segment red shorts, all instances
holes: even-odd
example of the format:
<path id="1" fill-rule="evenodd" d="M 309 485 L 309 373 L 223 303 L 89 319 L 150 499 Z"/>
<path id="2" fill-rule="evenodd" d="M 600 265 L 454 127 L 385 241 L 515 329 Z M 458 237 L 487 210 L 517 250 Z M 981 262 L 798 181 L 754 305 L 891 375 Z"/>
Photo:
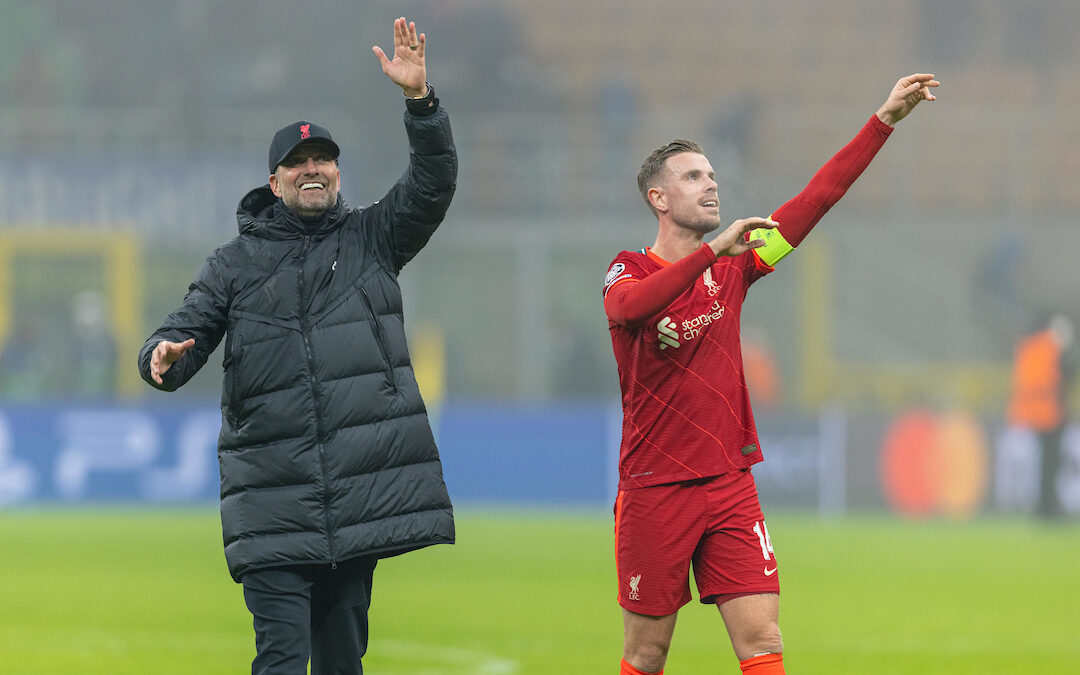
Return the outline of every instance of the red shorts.
<path id="1" fill-rule="evenodd" d="M 760 506 L 755 483 L 749 469 L 704 479 L 619 491 L 615 507 L 615 531 L 620 605 L 631 612 L 655 616 L 668 616 L 690 601 L 689 572 L 692 565 L 701 602 L 710 604 L 741 595 L 779 592 L 777 565 Z"/>

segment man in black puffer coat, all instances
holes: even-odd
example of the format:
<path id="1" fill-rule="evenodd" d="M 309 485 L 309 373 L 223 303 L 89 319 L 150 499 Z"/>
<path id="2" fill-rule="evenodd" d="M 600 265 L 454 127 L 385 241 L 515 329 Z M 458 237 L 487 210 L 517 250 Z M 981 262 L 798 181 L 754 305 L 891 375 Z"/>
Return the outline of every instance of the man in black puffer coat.
<path id="1" fill-rule="evenodd" d="M 394 60 L 375 47 L 384 72 L 405 92 L 410 161 L 407 171 L 382 200 L 365 209 L 349 209 L 339 197 L 338 147 L 326 129 L 303 120 L 278 131 L 270 147 L 270 184 L 248 192 L 238 207 L 239 236 L 216 250 L 205 263 L 181 305 L 146 342 L 138 357 L 142 377 L 154 387 L 171 392 L 190 380 L 225 336 L 222 424 L 218 450 L 221 478 L 221 512 L 226 559 L 233 578 L 243 584 L 245 599 L 254 616 L 257 652 L 252 673 L 305 673 L 309 656 L 313 673 L 363 672 L 359 662 L 367 647 L 367 614 L 374 561 L 429 545 L 454 542 L 453 514 L 437 451 L 407 351 L 397 273 L 422 248 L 442 220 L 455 190 L 457 159 L 447 116 L 426 81 L 425 37 L 403 18 L 396 19 Z"/>

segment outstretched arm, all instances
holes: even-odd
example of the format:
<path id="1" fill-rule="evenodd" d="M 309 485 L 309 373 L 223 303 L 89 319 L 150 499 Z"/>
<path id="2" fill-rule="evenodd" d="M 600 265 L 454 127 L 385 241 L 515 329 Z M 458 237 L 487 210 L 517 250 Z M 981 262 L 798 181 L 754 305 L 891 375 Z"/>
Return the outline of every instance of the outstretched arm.
<path id="1" fill-rule="evenodd" d="M 767 264 L 774 265 L 800 243 L 831 207 L 836 204 L 866 168 L 892 132 L 894 125 L 909 114 L 920 101 L 937 99 L 929 90 L 941 84 L 930 74 L 913 74 L 898 80 L 885 102 L 863 127 L 859 134 L 835 155 L 818 171 L 804 190 L 773 213 L 772 218 L 779 223 L 775 236 L 768 237 L 766 246 L 758 251 L 759 257 Z"/>
<path id="2" fill-rule="evenodd" d="M 140 351 L 138 362 L 141 377 L 153 387 L 166 391 L 174 391 L 188 381 L 206 362 L 225 334 L 229 302 L 224 290 L 227 286 L 221 276 L 216 256 L 212 255 L 207 259 L 184 299 L 182 305 L 165 319 L 163 323 L 148 339 Z"/>
<path id="3" fill-rule="evenodd" d="M 396 273 L 422 249 L 444 218 L 456 188 L 457 156 L 447 114 L 440 106 L 433 87 L 426 84 L 426 35 L 417 32 L 415 24 L 402 17 L 394 21 L 394 57 L 391 61 L 378 46 L 372 47 L 383 71 L 407 96 L 404 120 L 409 139 L 409 166 L 401 177 L 383 198 L 363 212 L 369 226 L 362 228 L 377 237 L 376 248 L 387 268 Z"/>

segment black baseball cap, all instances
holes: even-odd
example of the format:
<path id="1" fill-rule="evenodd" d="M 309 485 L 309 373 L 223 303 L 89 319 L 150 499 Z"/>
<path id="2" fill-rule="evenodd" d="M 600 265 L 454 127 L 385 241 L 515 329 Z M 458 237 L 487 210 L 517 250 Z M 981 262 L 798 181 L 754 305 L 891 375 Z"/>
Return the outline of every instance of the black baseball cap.
<path id="1" fill-rule="evenodd" d="M 281 129 L 275 134 L 269 149 L 269 169 L 272 174 L 278 165 L 299 145 L 310 143 L 319 143 L 330 149 L 335 160 L 340 154 L 339 146 L 334 142 L 328 129 L 317 124 L 302 120 L 289 125 Z"/>

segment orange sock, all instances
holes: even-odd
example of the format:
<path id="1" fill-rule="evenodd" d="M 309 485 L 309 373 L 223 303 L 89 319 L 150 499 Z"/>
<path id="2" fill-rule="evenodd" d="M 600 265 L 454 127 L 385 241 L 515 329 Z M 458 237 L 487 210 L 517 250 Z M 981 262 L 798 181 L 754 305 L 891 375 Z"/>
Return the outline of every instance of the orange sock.
<path id="1" fill-rule="evenodd" d="M 620 675 L 663 675 L 663 670 L 662 670 L 655 674 L 640 670 L 636 668 L 623 659 L 621 663 Z"/>
<path id="2" fill-rule="evenodd" d="M 785 672 L 783 667 L 782 654 L 761 654 L 740 662 L 740 667 L 742 672 L 752 675 L 784 675 Z"/>

